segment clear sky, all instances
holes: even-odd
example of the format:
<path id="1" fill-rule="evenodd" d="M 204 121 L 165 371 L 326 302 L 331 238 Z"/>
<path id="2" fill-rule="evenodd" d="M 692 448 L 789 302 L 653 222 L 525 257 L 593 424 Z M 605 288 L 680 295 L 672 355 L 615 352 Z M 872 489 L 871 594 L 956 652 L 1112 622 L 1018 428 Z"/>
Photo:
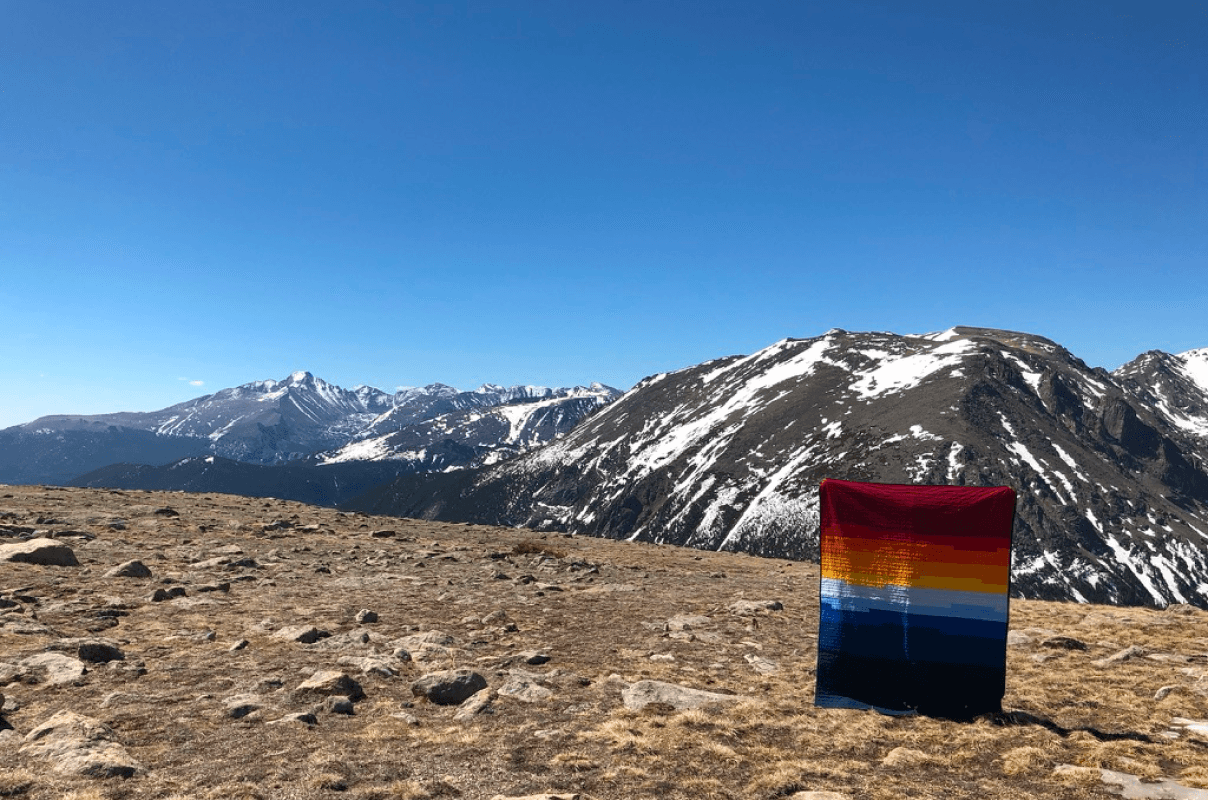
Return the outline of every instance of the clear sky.
<path id="1" fill-rule="evenodd" d="M 46 414 L 152 410 L 236 384 L 307 370 L 342 386 L 608 383 L 624 390 L 644 376 L 837 328 L 918 333 L 964 324 L 1022 330 L 1055 338 L 1089 363 L 1113 368 L 1150 348 L 1176 352 L 1208 345 L 1208 7 L 1199 2 L 709 2 L 270 2 L 87 2 L 15 0 L 3 4 L 0 31 L 0 428 Z"/>

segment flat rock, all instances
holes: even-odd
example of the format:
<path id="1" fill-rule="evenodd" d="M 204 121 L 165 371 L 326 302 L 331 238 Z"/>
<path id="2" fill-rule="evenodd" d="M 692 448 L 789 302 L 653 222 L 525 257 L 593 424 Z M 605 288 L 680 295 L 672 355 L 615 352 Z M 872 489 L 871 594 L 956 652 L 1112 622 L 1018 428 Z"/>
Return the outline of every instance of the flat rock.
<path id="1" fill-rule="evenodd" d="M 148 578 L 152 577 L 152 571 L 142 562 L 138 560 L 130 560 L 119 565 L 107 571 L 104 575 L 105 578 L 114 578 L 118 577 L 135 578 Z"/>
<path id="2" fill-rule="evenodd" d="M 1173 717 L 1171 724 L 1173 730 L 1181 735 L 1186 734 L 1203 740 L 1208 741 L 1208 720 L 1196 720 L 1180 717 Z"/>
<path id="3" fill-rule="evenodd" d="M 13 544 L 0 545 L 0 562 L 28 563 L 36 565 L 55 566 L 78 566 L 79 562 L 71 548 L 52 539 L 46 538 L 36 538 Z"/>
<path id="4" fill-rule="evenodd" d="M 412 695 L 426 697 L 429 701 L 439 705 L 459 705 L 476 693 L 487 687 L 487 682 L 482 675 L 469 669 L 462 668 L 428 673 L 411 684 Z"/>
<path id="5" fill-rule="evenodd" d="M 32 678 L 38 683 L 48 685 L 68 685 L 79 681 L 87 671 L 84 662 L 76 658 L 58 652 L 45 652 L 26 657 L 16 663 L 22 678 Z"/>
<path id="6" fill-rule="evenodd" d="M 1135 776 L 1107 769 L 1066 765 L 1060 765 L 1054 769 L 1053 776 L 1071 778 L 1077 780 L 1098 778 L 1110 791 L 1123 797 L 1127 800 L 1208 800 L 1208 790 L 1190 788 L 1168 779 L 1157 781 L 1143 781 Z"/>
<path id="7" fill-rule="evenodd" d="M 65 710 L 59 712 L 26 734 L 20 754 L 41 758 L 49 762 L 52 769 L 61 773 L 100 778 L 131 777 L 144 769 L 116 739 L 112 729 L 95 719 Z"/>
<path id="8" fill-rule="evenodd" d="M 581 795 L 577 793 L 540 793 L 521 796 L 514 796 L 496 795 L 492 796 L 491 800 L 580 800 Z"/>
<path id="9" fill-rule="evenodd" d="M 761 611 L 782 611 L 784 607 L 780 601 L 768 600 L 740 600 L 731 604 L 728 608 L 731 613 L 742 615 L 756 614 Z"/>
<path id="10" fill-rule="evenodd" d="M 548 699 L 553 696 L 553 691 L 541 685 L 532 677 L 523 674 L 511 673 L 497 691 L 499 695 L 530 703 L 540 702 Z"/>
<path id="11" fill-rule="evenodd" d="M 653 680 L 640 680 L 623 689 L 622 697 L 625 707 L 634 710 L 640 710 L 653 703 L 667 704 L 678 710 L 686 710 L 714 703 L 724 703 L 740 701 L 745 697 L 738 695 L 720 694 Z"/>
<path id="12" fill-rule="evenodd" d="M 259 695 L 249 693 L 232 696 L 223 701 L 226 715 L 233 719 L 242 719 L 265 707 L 264 699 Z"/>

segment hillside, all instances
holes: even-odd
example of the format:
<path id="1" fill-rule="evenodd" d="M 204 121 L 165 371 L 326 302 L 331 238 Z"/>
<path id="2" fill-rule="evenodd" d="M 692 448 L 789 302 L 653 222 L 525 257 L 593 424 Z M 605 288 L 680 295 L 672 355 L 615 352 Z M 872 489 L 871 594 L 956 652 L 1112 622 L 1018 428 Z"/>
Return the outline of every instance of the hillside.
<path id="1" fill-rule="evenodd" d="M 1208 388 L 1193 381 L 1199 361 L 1183 357 L 1164 360 L 1166 381 L 1150 380 L 1155 368 L 1136 365 L 1116 375 L 1090 367 L 1057 343 L 1034 334 L 962 327 L 923 336 L 835 331 L 810 339 L 786 339 L 748 356 L 729 357 L 648 378 L 556 442 L 485 470 L 424 498 L 409 479 L 374 490 L 348 507 L 380 513 L 485 523 L 794 558 L 817 558 L 817 485 L 826 477 L 866 481 L 1015 487 L 1020 496 L 1013 547 L 1013 594 L 1018 597 L 1159 606 L 1185 602 L 1208 608 L 1208 472 L 1197 420 L 1208 422 Z"/>
<path id="2" fill-rule="evenodd" d="M 0 796 L 37 800 L 353 798 L 380 800 L 521 797 L 724 799 L 825 798 L 1108 798 L 1125 783 L 1145 797 L 1171 796 L 1172 783 L 1208 789 L 1208 613 L 1181 605 L 1162 611 L 1023 600 L 1012 602 L 1005 713 L 966 723 L 813 707 L 818 577 L 817 567 L 794 561 L 531 531 L 363 516 L 294 503 L 224 496 L 0 486 L 0 547 L 42 537 L 72 550 L 77 566 L 0 562 Z M 477 672 L 487 687 L 460 705 L 440 705 L 431 674 L 452 668 Z M 651 696 L 647 680 L 715 693 L 712 699 L 672 693 Z M 87 777 L 75 768 L 130 777 Z"/>

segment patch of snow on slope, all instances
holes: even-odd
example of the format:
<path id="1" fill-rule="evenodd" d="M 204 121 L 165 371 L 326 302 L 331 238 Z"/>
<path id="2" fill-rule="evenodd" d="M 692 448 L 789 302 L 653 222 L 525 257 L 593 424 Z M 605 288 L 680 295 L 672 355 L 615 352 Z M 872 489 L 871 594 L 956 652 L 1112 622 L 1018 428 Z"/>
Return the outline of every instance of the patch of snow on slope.
<path id="1" fill-rule="evenodd" d="M 944 331 L 918 335 L 915 335 L 914 338 L 920 338 L 938 342 L 945 342 L 959 337 L 960 335 L 953 327 Z"/>
<path id="2" fill-rule="evenodd" d="M 1144 564 L 1138 564 L 1130 552 L 1111 535 L 1105 537 L 1105 541 L 1113 552 L 1118 563 L 1128 568 L 1151 595 L 1157 605 L 1166 605 L 1166 599 L 1157 589 L 1150 576 L 1143 568 Z"/>
<path id="3" fill-rule="evenodd" d="M 1031 388 L 1033 392 L 1039 396 L 1039 383 L 1041 378 L 1041 374 L 1032 370 L 1028 364 L 1013 354 L 1008 353 L 1004 353 L 1005 356 L 1016 364 L 1019 368 L 1022 376 Z"/>
<path id="4" fill-rule="evenodd" d="M 1177 357 L 1183 362 L 1183 371 L 1187 378 L 1193 382 L 1200 389 L 1208 395 L 1208 347 L 1184 352 Z"/>
<path id="5" fill-rule="evenodd" d="M 797 355 L 737 385 L 724 402 L 707 410 L 704 414 L 690 421 L 681 421 L 682 417 L 674 412 L 657 420 L 659 430 L 643 437 L 635 446 L 627 476 L 644 474 L 679 456 L 706 435 L 715 435 L 711 445 L 718 449 L 729 441 L 730 437 L 741 428 L 741 422 L 733 423 L 723 435 L 717 435 L 713 432 L 736 414 L 748 415 L 763 405 L 758 396 L 765 391 L 787 380 L 795 380 L 811 374 L 816 365 L 822 362 L 830 343 L 823 340 L 813 344 Z M 736 365 L 731 365 L 723 370 L 729 372 Z"/>
<path id="6" fill-rule="evenodd" d="M 1051 443 L 1058 456 L 1069 466 L 1076 476 L 1085 482 L 1090 483 L 1089 479 L 1067 452 L 1056 443 Z"/>
<path id="7" fill-rule="evenodd" d="M 884 361 L 851 385 L 862 400 L 888 393 L 903 391 L 918 385 L 929 376 L 944 368 L 958 366 L 966 355 L 976 350 L 977 346 L 973 341 L 961 339 L 943 344 L 927 352 L 889 359 Z"/>
<path id="8" fill-rule="evenodd" d="M 769 478 L 755 498 L 750 501 L 742 514 L 734 524 L 718 548 L 720 550 L 737 540 L 748 526 L 759 524 L 762 519 L 766 518 L 774 507 L 783 507 L 787 505 L 795 505 L 795 501 L 778 491 L 783 483 L 810 464 L 815 455 L 814 447 L 806 447 L 791 458 Z"/>
<path id="9" fill-rule="evenodd" d="M 958 475 L 960 465 L 957 460 L 958 456 L 963 449 L 963 445 L 958 442 L 953 442 L 948 454 L 948 469 L 947 478 L 949 482 L 954 481 Z"/>
<path id="10" fill-rule="evenodd" d="M 378 460 L 391 457 L 390 449 L 387 443 L 388 436 L 384 436 L 351 443 L 338 450 L 332 455 L 321 460 L 318 464 L 327 465 L 351 461 L 370 460 Z"/>

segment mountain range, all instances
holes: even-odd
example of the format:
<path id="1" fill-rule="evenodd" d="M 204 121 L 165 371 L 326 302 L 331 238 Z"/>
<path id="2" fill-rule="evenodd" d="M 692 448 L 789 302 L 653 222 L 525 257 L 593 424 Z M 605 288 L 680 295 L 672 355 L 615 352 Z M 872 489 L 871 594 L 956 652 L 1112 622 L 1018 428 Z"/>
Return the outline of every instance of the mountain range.
<path id="1" fill-rule="evenodd" d="M 917 335 L 833 330 L 809 339 L 785 339 L 751 355 L 726 357 L 644 379 L 625 394 L 598 384 L 570 389 L 486 386 L 469 393 L 438 384 L 391 395 L 365 387 L 345 391 L 304 373 L 252 383 L 149 414 L 50 417 L 0 432 L 0 480 L 14 482 L 13 452 L 25 452 L 24 469 L 57 470 L 56 480 L 82 486 L 225 492 L 294 499 L 372 513 L 511 526 L 802 559 L 817 559 L 818 484 L 827 477 L 880 482 L 1012 486 L 1019 494 L 1013 544 L 1012 591 L 1015 596 L 1157 606 L 1182 602 L 1208 608 L 1208 348 L 1175 355 L 1151 350 L 1112 372 L 1090 366 L 1055 342 L 1033 334 L 958 326 L 939 333 Z M 140 448 L 161 458 L 158 467 L 124 455 Z"/>
<path id="2" fill-rule="evenodd" d="M 1019 493 L 1011 566 L 1015 596 L 1161 606 L 1178 601 L 1208 608 L 1208 349 L 1179 354 L 1147 353 L 1112 373 L 1091 367 L 1052 340 L 1031 334 L 960 326 L 941 333 L 913 336 L 835 330 L 811 339 L 786 339 L 752 355 L 727 357 L 646 379 L 556 442 L 496 465 L 452 476 L 405 476 L 350 503 L 359 510 L 447 520 L 470 521 L 797 558 L 817 558 L 818 485 L 825 477 L 882 482 L 1013 486 Z"/>
<path id="3" fill-rule="evenodd" d="M 345 390 L 307 372 L 295 372 L 285 379 L 258 381 L 227 389 L 154 412 L 48 416 L 0 431 L 0 483 L 63 483 L 100 468 L 110 468 L 106 474 L 116 477 L 112 464 L 169 465 L 181 459 L 215 457 L 221 460 L 199 462 L 208 465 L 235 462 L 248 465 L 333 464 L 349 460 L 386 462 L 397 474 L 416 469 L 441 469 L 488 459 L 497 449 L 508 456 L 569 430 L 584 414 L 620 395 L 619 391 L 599 384 L 564 389 L 524 386 L 507 388 L 489 384 L 467 392 L 440 384 L 389 393 L 365 386 Z"/>

